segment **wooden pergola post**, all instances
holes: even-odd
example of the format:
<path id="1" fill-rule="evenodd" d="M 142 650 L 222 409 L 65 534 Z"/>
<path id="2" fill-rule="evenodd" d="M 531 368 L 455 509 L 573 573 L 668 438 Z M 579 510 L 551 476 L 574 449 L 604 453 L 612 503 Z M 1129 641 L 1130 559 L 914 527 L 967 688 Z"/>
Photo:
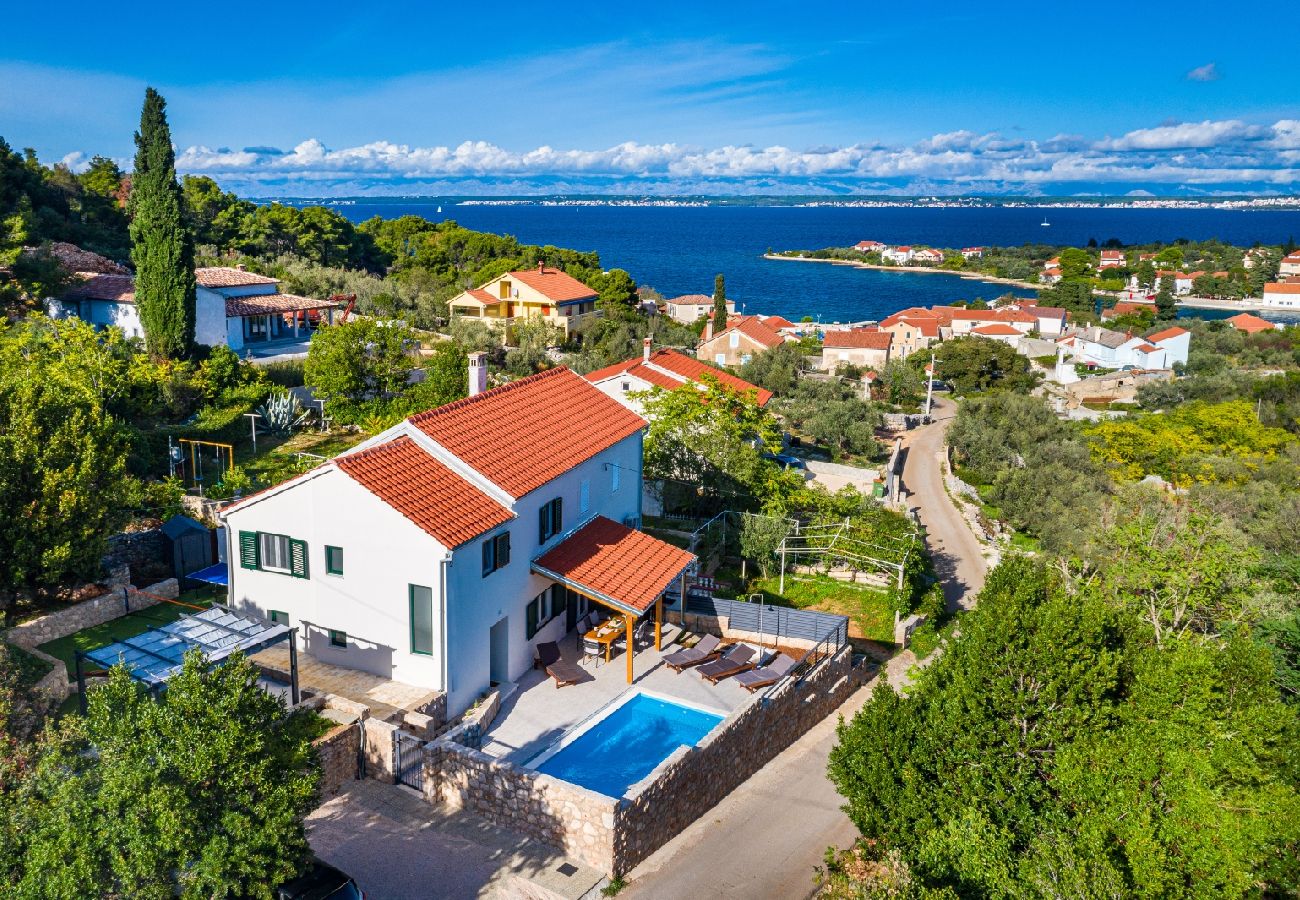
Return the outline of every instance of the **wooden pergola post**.
<path id="1" fill-rule="evenodd" d="M 624 617 L 626 645 L 627 667 L 627 681 L 629 684 L 633 683 L 634 677 L 633 663 L 634 651 L 633 635 L 634 625 L 634 621 L 633 615 L 624 613 Z"/>
<path id="2" fill-rule="evenodd" d="M 656 598 L 655 607 L 655 648 L 657 652 L 662 650 L 661 642 L 662 626 L 662 593 Z"/>
<path id="3" fill-rule="evenodd" d="M 679 580 L 679 624 L 684 630 L 685 626 L 686 590 L 686 572 L 684 569 Z"/>

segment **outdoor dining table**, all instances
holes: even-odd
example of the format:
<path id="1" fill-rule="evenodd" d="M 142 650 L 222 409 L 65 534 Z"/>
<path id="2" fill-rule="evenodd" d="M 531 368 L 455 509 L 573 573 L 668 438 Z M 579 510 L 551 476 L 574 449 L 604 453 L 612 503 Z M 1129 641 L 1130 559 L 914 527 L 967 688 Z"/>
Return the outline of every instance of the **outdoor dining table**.
<path id="1" fill-rule="evenodd" d="M 620 637 L 624 634 L 625 628 L 622 618 L 611 618 L 606 622 L 586 633 L 583 639 L 603 645 L 606 664 L 610 661 L 612 645 Z"/>

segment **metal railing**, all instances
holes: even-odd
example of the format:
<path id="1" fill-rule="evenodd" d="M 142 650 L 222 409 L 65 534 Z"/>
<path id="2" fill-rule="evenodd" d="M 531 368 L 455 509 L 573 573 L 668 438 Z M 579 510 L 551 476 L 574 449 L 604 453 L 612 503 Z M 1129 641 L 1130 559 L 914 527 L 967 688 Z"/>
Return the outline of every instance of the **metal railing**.
<path id="1" fill-rule="evenodd" d="M 820 666 L 837 655 L 847 642 L 847 619 L 843 624 L 829 632 L 812 648 L 806 652 L 800 660 L 785 677 L 781 678 L 765 689 L 760 698 L 765 701 L 786 682 L 792 679 L 797 683 L 803 682 Z"/>

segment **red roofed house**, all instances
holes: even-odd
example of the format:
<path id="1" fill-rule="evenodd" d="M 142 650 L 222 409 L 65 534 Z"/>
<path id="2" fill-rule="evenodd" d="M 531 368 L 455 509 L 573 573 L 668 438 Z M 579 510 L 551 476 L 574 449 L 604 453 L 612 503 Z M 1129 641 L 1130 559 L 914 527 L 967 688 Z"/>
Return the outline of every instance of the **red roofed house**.
<path id="1" fill-rule="evenodd" d="M 1059 267 L 1051 266 L 1044 269 L 1039 276 L 1039 282 L 1047 284 L 1057 284 L 1063 277 L 1062 272 Z"/>
<path id="2" fill-rule="evenodd" d="M 867 240 L 857 242 L 852 249 L 865 253 L 874 252 L 879 252 L 887 249 L 887 245 L 877 241 Z"/>
<path id="3" fill-rule="evenodd" d="M 224 344 L 237 351 L 264 345 L 272 347 L 308 339 L 322 320 L 332 322 L 337 303 L 278 292 L 278 279 L 246 271 L 241 267 L 200 267 L 196 269 L 195 342 L 209 347 Z M 134 280 L 132 275 L 77 273 L 81 281 L 58 298 L 48 302 L 51 317 L 77 316 L 99 327 L 113 325 L 119 327 L 130 337 L 144 337 L 135 304 Z"/>
<path id="4" fill-rule="evenodd" d="M 754 355 L 782 344 L 786 338 L 755 315 L 729 317 L 726 329 L 714 334 L 712 320 L 706 325 L 702 340 L 696 351 L 697 358 L 720 365 L 735 366 L 748 362 Z"/>
<path id="5" fill-rule="evenodd" d="M 915 251 L 911 246 L 904 245 L 895 247 L 888 247 L 881 251 L 882 260 L 891 261 L 900 265 L 911 262 L 914 257 Z"/>
<path id="6" fill-rule="evenodd" d="M 1267 307 L 1293 309 L 1300 308 L 1300 282 L 1288 281 L 1264 284 L 1262 298 L 1262 305 Z"/>
<path id="7" fill-rule="evenodd" d="M 1279 276 L 1300 275 L 1300 252 L 1294 252 L 1283 257 L 1279 266 Z"/>
<path id="8" fill-rule="evenodd" d="M 927 309 L 916 307 L 903 310 L 888 316 L 879 323 L 879 328 L 892 334 L 893 340 L 890 351 L 891 355 L 900 358 L 905 358 L 915 351 L 926 348 L 941 339 L 941 324 L 939 316 Z"/>
<path id="9" fill-rule="evenodd" d="M 644 420 L 566 368 L 557 368 L 487 391 L 483 354 L 472 355 L 470 397 L 412 417 L 308 472 L 237 502 L 219 514 L 226 528 L 230 604 L 234 609 L 296 628 L 296 648 L 321 661 L 445 694 L 447 715 L 459 715 L 494 683 L 510 683 L 532 669 L 536 644 L 563 638 L 588 611 L 597 607 L 624 621 L 658 621 L 663 590 L 676 585 L 694 556 L 639 531 Z"/>
<path id="10" fill-rule="evenodd" d="M 463 292 L 448 303 L 451 317 L 481 318 L 494 323 L 504 323 L 516 318 L 539 316 L 551 324 L 563 329 L 566 337 L 587 328 L 600 314 L 596 308 L 597 292 L 565 272 L 539 264 L 537 268 L 505 273 L 492 279 L 480 287 Z"/>
<path id="11" fill-rule="evenodd" d="M 1155 309 L 1154 304 L 1137 302 L 1117 301 L 1114 306 L 1105 308 L 1101 312 L 1101 317 L 1103 321 L 1121 316 L 1137 313 L 1145 310 L 1154 313 Z"/>
<path id="12" fill-rule="evenodd" d="M 751 393 L 762 407 L 772 398 L 771 392 L 756 386 L 728 372 L 711 367 L 697 359 L 672 349 L 651 350 L 651 338 L 645 338 L 643 342 L 643 355 L 587 374 L 584 378 L 603 392 L 638 414 L 643 413 L 641 400 L 631 395 L 656 389 L 673 390 L 685 384 L 701 384 L 703 377 L 708 376 L 741 393 Z"/>
<path id="13" fill-rule="evenodd" d="M 961 252 L 962 256 L 966 259 L 982 258 L 988 248 L 981 246 L 975 247 L 967 247 L 962 249 Z"/>
<path id="14" fill-rule="evenodd" d="M 912 261 L 922 264 L 931 265 L 936 265 L 943 262 L 944 257 L 943 252 L 933 248 L 922 248 L 914 251 Z"/>
<path id="15" fill-rule="evenodd" d="M 832 372 L 844 365 L 851 365 L 861 368 L 881 368 L 889 361 L 893 336 L 890 332 L 876 328 L 855 328 L 851 329 L 826 331 L 823 338 L 821 369 Z"/>
<path id="16" fill-rule="evenodd" d="M 1017 346 L 1024 333 L 1011 325 L 999 322 L 975 326 L 968 332 L 970 336 L 976 336 L 1005 343 L 1013 347 Z"/>
<path id="17" fill-rule="evenodd" d="M 1240 313 L 1225 320 L 1229 325 L 1238 330 L 1250 334 L 1271 330 L 1277 327 L 1274 323 L 1249 313 Z"/>
<path id="18" fill-rule="evenodd" d="M 1126 262 L 1124 253 L 1120 250 L 1101 250 L 1098 268 L 1100 270 L 1124 266 Z"/>
<path id="19" fill-rule="evenodd" d="M 1024 335 L 1039 329 L 1039 318 L 1034 312 L 1013 308 L 1006 308 L 982 310 L 976 310 L 959 307 L 952 307 L 947 310 L 951 320 L 951 328 L 953 336 L 959 336 L 971 333 L 973 329 L 984 325 L 1001 324 L 1010 326 Z M 1050 320 L 1051 314 L 1046 317 Z"/>
<path id="20" fill-rule="evenodd" d="M 1180 327 L 1168 327 L 1146 336 L 1145 341 L 1162 348 L 1166 351 L 1167 364 L 1171 367 L 1177 363 L 1187 364 L 1190 345 L 1190 332 Z"/>
<path id="21" fill-rule="evenodd" d="M 711 314 L 713 307 L 713 297 L 705 294 L 688 294 L 664 300 L 664 312 L 673 319 L 683 324 L 694 324 L 701 318 Z M 735 301 L 728 299 L 726 304 L 728 315 L 735 314 Z"/>

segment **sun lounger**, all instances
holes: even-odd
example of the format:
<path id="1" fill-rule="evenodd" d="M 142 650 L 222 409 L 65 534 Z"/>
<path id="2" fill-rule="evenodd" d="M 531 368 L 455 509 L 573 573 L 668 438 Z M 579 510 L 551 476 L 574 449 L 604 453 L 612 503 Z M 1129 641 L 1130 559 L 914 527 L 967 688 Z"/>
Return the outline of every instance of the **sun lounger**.
<path id="1" fill-rule="evenodd" d="M 785 653 L 781 653 L 768 665 L 736 674 L 735 681 L 752 693 L 758 689 L 775 683 L 788 674 L 799 662 Z"/>
<path id="2" fill-rule="evenodd" d="M 562 656 L 557 642 L 543 642 L 535 645 L 534 664 L 534 668 L 546 669 L 553 664 L 561 660 Z"/>
<path id="3" fill-rule="evenodd" d="M 680 673 L 684 669 L 702 664 L 717 657 L 720 641 L 715 635 L 704 635 L 694 647 L 688 648 L 669 654 L 663 658 L 663 662 L 670 668 Z"/>
<path id="4" fill-rule="evenodd" d="M 546 672 L 555 680 L 557 689 L 564 686 L 578 684 L 590 677 L 576 664 L 562 659 L 546 667 Z"/>
<path id="5" fill-rule="evenodd" d="M 748 670 L 754 667 L 751 661 L 755 654 L 753 648 L 743 644 L 738 644 L 733 646 L 718 659 L 701 665 L 696 671 L 704 678 L 715 684 L 726 678 Z"/>

